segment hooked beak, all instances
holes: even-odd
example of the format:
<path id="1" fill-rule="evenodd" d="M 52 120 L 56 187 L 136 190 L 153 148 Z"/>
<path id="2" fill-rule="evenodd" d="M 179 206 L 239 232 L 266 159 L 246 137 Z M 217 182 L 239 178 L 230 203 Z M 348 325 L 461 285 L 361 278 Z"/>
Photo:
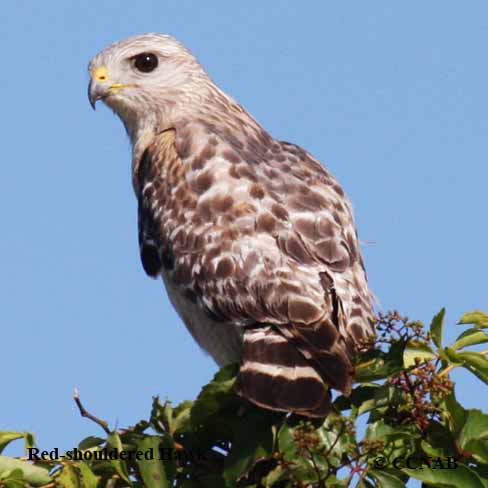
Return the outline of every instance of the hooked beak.
<path id="1" fill-rule="evenodd" d="M 91 77 L 88 88 L 88 96 L 91 107 L 95 110 L 96 102 L 99 100 L 103 100 L 117 91 L 124 88 L 134 87 L 137 85 L 131 84 L 114 83 L 110 81 L 108 71 L 106 66 L 100 66 L 90 72 Z"/>
<path id="2" fill-rule="evenodd" d="M 90 104 L 95 111 L 96 101 L 103 99 L 109 95 L 110 87 L 108 72 L 107 67 L 102 65 L 90 71 L 90 75 L 91 77 L 88 88 L 88 96 Z"/>
<path id="3" fill-rule="evenodd" d="M 97 101 L 106 98 L 110 93 L 110 87 L 106 85 L 103 85 L 91 79 L 89 83 L 88 90 L 88 96 L 91 107 L 95 110 Z"/>

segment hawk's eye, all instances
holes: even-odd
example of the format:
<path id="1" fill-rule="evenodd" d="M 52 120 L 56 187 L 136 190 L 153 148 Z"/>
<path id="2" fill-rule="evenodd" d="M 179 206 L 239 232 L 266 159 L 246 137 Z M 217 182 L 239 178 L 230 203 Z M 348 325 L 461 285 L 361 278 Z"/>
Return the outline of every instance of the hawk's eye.
<path id="1" fill-rule="evenodd" d="M 154 70 L 158 65 L 158 60 L 157 56 L 152 53 L 142 53 L 134 57 L 134 65 L 137 70 L 144 73 L 148 73 Z"/>

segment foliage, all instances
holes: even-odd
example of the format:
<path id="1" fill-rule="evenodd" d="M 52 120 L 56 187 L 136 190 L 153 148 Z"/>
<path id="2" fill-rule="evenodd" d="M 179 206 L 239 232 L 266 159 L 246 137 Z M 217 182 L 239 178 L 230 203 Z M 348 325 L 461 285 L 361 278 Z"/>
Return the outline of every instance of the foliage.
<path id="1" fill-rule="evenodd" d="M 14 458 L 0 455 L 0 487 L 17 488 L 28 486 L 50 488 L 58 486 L 69 488 L 122 487 L 299 487 L 403 487 L 409 478 L 420 480 L 424 486 L 488 488 L 488 415 L 476 409 L 466 409 L 457 401 L 449 372 L 456 367 L 464 367 L 486 384 L 488 380 L 488 351 L 476 352 L 465 348 L 488 342 L 488 315 L 478 312 L 466 313 L 458 323 L 471 325 L 450 346 L 443 346 L 444 309 L 432 321 L 429 332 L 418 322 L 411 322 L 394 312 L 378 317 L 377 340 L 360 354 L 356 367 L 356 385 L 350 397 L 339 396 L 334 400 L 332 413 L 323 421 L 311 421 L 296 416 L 266 411 L 249 404 L 235 395 L 233 389 L 237 368 L 234 364 L 219 371 L 211 383 L 205 386 L 195 401 L 187 401 L 175 406 L 154 397 L 150 417 L 126 429 L 110 430 L 106 423 L 87 412 L 76 395 L 75 399 L 82 415 L 96 422 L 107 433 L 102 437 L 87 437 L 68 453 L 46 452 L 43 459 L 32 462 L 26 458 Z M 19 432 L 0 432 L 0 453 L 12 441 L 23 437 L 27 453 L 34 445 L 33 435 Z"/>

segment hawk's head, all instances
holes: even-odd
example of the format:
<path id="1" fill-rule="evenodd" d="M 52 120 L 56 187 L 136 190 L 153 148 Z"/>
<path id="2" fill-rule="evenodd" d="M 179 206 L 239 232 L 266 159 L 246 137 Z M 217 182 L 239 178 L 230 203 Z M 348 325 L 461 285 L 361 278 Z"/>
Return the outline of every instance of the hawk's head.
<path id="1" fill-rule="evenodd" d="M 203 69 L 189 51 L 171 36 L 159 34 L 146 34 L 132 37 L 120 42 L 114 43 L 95 56 L 89 65 L 90 82 L 88 96 L 93 109 L 98 100 L 102 100 L 120 116 L 131 136 L 141 129 L 157 126 L 163 122 L 171 124 L 184 112 L 195 106 L 205 96 L 206 88 L 212 85 Z"/>

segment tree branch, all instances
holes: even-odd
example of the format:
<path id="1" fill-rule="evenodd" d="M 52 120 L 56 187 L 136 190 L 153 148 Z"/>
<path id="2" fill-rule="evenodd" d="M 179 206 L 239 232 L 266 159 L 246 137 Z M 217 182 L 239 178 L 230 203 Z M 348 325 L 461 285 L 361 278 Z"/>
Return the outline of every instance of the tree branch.
<path id="1" fill-rule="evenodd" d="M 77 388 L 75 388 L 73 397 L 76 404 L 82 417 L 85 417 L 91 420 L 101 427 L 107 434 L 110 434 L 110 430 L 107 422 L 98 418 L 87 411 L 81 402 L 79 395 L 79 392 Z"/>

